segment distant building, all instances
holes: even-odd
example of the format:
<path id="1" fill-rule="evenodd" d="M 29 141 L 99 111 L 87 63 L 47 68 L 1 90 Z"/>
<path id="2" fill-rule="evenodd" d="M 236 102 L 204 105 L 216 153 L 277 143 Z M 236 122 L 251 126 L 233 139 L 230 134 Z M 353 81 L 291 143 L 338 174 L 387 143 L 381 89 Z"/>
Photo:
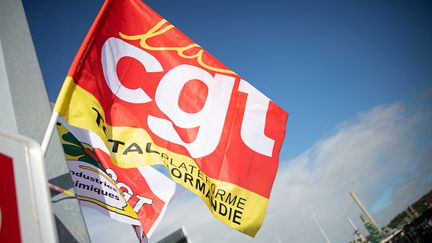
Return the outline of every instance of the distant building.
<path id="1" fill-rule="evenodd" d="M 432 208 L 432 191 L 428 193 L 422 197 L 422 200 L 425 205 L 429 208 Z"/>
<path id="2" fill-rule="evenodd" d="M 384 238 L 381 232 L 381 229 L 378 229 L 375 225 L 370 222 L 368 218 L 363 215 L 360 216 L 360 217 L 365 227 L 369 233 L 367 242 L 374 243 L 380 243 Z"/>

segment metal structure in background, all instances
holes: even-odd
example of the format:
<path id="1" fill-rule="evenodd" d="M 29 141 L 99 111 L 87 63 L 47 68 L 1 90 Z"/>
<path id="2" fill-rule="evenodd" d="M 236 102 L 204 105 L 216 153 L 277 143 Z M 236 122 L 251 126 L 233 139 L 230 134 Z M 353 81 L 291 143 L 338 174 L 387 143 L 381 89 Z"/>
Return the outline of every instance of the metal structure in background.
<path id="1" fill-rule="evenodd" d="M 349 192 L 350 196 L 352 197 L 354 201 L 361 210 L 365 215 L 370 222 L 375 226 L 380 233 L 382 233 L 381 230 L 381 228 L 363 204 L 354 192 Z"/>
<path id="2" fill-rule="evenodd" d="M 327 243 L 331 243 L 331 241 L 326 233 L 320 224 L 318 220 L 314 215 L 313 218 L 313 219 L 316 225 L 319 229 L 322 235 Z"/>
<path id="3" fill-rule="evenodd" d="M 14 134 L 19 134 L 30 138 L 40 143 L 43 138 L 51 113 L 50 105 L 34 48 L 21 0 L 0 0 L 0 105 L 0 128 Z M 54 212 L 57 230 L 60 242 L 90 242 L 88 234 L 77 199 L 52 191 L 51 196 L 52 208 Z M 50 182 L 68 190 L 73 190 L 73 184 L 66 163 L 58 135 L 54 134 L 45 157 L 47 176 Z"/>
<path id="4" fill-rule="evenodd" d="M 364 242 L 366 241 L 365 237 L 361 234 L 361 232 L 351 219 L 348 216 L 347 219 L 348 221 L 352 227 L 354 231 L 354 234 L 355 238 L 354 242 Z"/>

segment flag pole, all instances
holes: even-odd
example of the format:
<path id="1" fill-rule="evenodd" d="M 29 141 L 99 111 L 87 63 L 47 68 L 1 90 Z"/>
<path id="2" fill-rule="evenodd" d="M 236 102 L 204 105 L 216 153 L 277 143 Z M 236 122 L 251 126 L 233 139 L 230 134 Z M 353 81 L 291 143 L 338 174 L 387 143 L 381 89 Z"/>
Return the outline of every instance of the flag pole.
<path id="1" fill-rule="evenodd" d="M 58 112 L 54 111 L 52 114 L 52 115 L 48 124 L 47 130 L 46 130 L 41 146 L 42 152 L 44 156 L 45 156 L 48 146 L 48 145 L 50 141 L 56 124 L 59 114 Z"/>
<path id="2" fill-rule="evenodd" d="M 95 33 L 100 29 L 100 23 L 102 23 L 106 15 L 107 11 L 111 5 L 112 0 L 106 0 L 96 18 L 94 22 L 90 28 L 71 65 L 68 72 L 67 76 L 58 96 L 54 107 L 53 112 L 51 117 L 41 145 L 42 151 L 45 157 L 46 152 L 58 119 L 59 113 L 63 109 L 64 100 L 69 97 L 71 89 L 74 83 L 73 78 L 80 70 L 82 61 L 87 55 L 93 43 Z"/>

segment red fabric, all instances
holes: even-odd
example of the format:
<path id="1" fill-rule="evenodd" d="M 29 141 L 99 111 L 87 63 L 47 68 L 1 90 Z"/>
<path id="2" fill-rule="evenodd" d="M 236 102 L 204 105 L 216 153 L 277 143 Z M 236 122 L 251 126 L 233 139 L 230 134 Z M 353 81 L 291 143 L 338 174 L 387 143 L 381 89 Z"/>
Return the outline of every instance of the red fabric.
<path id="1" fill-rule="evenodd" d="M 14 177 L 13 162 L 12 158 L 0 153 L 0 211 L 0 242 L 14 242 L 19 243 L 21 241 L 18 204 L 15 183 Z"/>
<path id="2" fill-rule="evenodd" d="M 205 70 L 213 76 L 219 73 L 206 68 L 199 64 L 196 58 L 192 59 L 181 57 L 177 51 L 163 51 L 145 50 L 158 60 L 163 68 L 162 72 L 148 73 L 143 66 L 130 58 L 119 61 L 117 68 L 117 74 L 123 85 L 131 89 L 142 88 L 153 101 L 145 104 L 134 104 L 121 100 L 111 92 L 104 78 L 101 60 L 101 53 L 102 47 L 108 38 L 113 37 L 121 39 L 119 32 L 128 35 L 138 35 L 146 33 L 163 19 L 140 0 L 123 1 L 112 0 L 104 5 L 104 12 L 100 14 L 92 29 L 87 42 L 88 46 L 81 50 L 69 72 L 77 84 L 95 96 L 103 107 L 107 122 L 110 126 L 122 126 L 142 128 L 147 131 L 158 146 L 165 147 L 172 151 L 180 154 L 189 155 L 185 147 L 162 139 L 152 132 L 147 125 L 147 119 L 149 115 L 166 119 L 167 117 L 158 107 L 154 101 L 155 92 L 161 79 L 168 71 L 181 64 L 186 64 L 195 66 Z M 287 113 L 274 103 L 270 101 L 266 119 L 265 135 L 275 141 L 272 156 L 268 157 L 251 150 L 242 140 L 240 133 L 247 95 L 238 91 L 241 78 L 237 74 L 224 74 L 235 78 L 235 82 L 231 97 L 223 131 L 217 148 L 209 155 L 199 158 L 195 158 L 196 163 L 207 176 L 234 184 L 263 196 L 269 198 L 271 190 L 278 166 L 279 154 L 285 134 L 285 125 L 288 117 Z M 175 27 L 162 34 L 148 39 L 148 45 L 159 47 L 183 47 L 195 43 Z M 199 110 L 207 93 L 198 82 L 183 88 L 184 92 L 197 94 L 195 98 L 181 99 L 179 103 L 183 110 L 191 112 Z M 194 139 L 198 128 L 188 129 L 175 127 L 179 135 L 186 143 Z M 201 58 L 206 64 L 216 68 L 229 69 L 204 50 Z M 141 49 L 139 41 L 123 40 Z M 201 49 L 197 47 L 187 50 L 186 54 L 196 53 Z M 78 65 L 81 59 L 85 59 L 83 63 Z M 162 26 L 169 26 L 168 22 Z M 199 99 L 198 101 L 189 99 Z"/>

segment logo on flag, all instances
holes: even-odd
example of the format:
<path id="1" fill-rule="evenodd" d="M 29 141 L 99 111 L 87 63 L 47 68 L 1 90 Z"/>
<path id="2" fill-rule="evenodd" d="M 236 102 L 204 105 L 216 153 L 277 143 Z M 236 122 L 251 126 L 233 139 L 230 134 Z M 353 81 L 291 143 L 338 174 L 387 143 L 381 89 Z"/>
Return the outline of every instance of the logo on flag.
<path id="1" fill-rule="evenodd" d="M 135 168 L 125 169 L 117 167 L 110 161 L 109 153 L 101 139 L 90 131 L 69 126 L 61 119 L 63 123 L 57 123 L 57 129 L 59 133 L 65 153 L 69 169 L 74 185 L 77 197 L 82 205 L 93 208 L 110 217 L 118 221 L 134 225 L 141 225 L 147 239 L 151 236 L 164 214 L 167 206 L 174 194 L 176 188 L 175 183 L 150 166 Z"/>
<path id="2" fill-rule="evenodd" d="M 216 59 L 172 25 L 139 0 L 123 1 L 113 1 L 106 2 L 89 32 L 70 69 L 54 109 L 72 126 L 92 132 L 108 150 L 103 154 L 118 167 L 129 169 L 156 164 L 165 165 L 172 179 L 197 195 L 204 201 L 213 215 L 231 227 L 254 237 L 263 221 L 278 165 L 279 154 L 283 141 L 288 114 L 259 91 Z"/>

